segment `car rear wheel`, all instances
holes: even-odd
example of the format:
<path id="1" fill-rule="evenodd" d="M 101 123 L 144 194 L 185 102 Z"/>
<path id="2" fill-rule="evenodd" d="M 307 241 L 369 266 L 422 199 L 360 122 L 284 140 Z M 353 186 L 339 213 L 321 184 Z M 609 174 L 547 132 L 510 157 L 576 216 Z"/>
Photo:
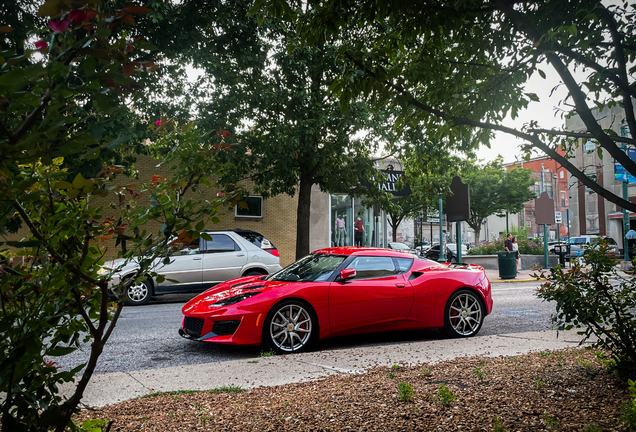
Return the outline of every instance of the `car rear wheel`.
<path id="1" fill-rule="evenodd" d="M 317 319 L 311 309 L 303 303 L 295 300 L 289 300 L 276 305 L 270 312 L 265 320 L 264 333 L 264 341 L 267 346 L 280 354 L 299 352 L 303 351 L 312 346 L 318 335 L 318 330 Z"/>
<path id="2" fill-rule="evenodd" d="M 469 290 L 459 290 L 450 297 L 446 305 L 444 323 L 444 332 L 452 337 L 468 337 L 476 335 L 482 326 L 485 314 L 485 308 L 483 303 L 477 294 Z"/>
<path id="3" fill-rule="evenodd" d="M 260 272 L 255 270 L 250 270 L 252 271 L 248 271 L 242 276 L 259 276 L 264 274 Z"/>
<path id="4" fill-rule="evenodd" d="M 125 305 L 132 306 L 136 306 L 143 305 L 148 303 L 152 295 L 152 288 L 151 284 L 149 280 L 145 280 L 138 283 L 134 282 L 129 286 L 126 292 L 126 296 Z"/>

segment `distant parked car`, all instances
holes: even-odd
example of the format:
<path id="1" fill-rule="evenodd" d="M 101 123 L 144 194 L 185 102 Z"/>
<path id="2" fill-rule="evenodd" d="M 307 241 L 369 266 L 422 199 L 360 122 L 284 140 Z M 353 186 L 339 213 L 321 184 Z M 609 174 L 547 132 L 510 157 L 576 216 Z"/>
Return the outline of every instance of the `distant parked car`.
<path id="1" fill-rule="evenodd" d="M 584 236 L 572 237 L 568 240 L 567 244 L 570 244 L 570 254 L 565 257 L 568 258 L 576 258 L 581 257 L 586 249 L 591 246 L 598 244 L 599 239 L 604 239 L 610 246 L 608 253 L 615 256 L 619 255 L 619 249 L 615 240 L 610 237 L 601 237 L 594 235 L 582 235 Z"/>
<path id="2" fill-rule="evenodd" d="M 446 262 L 454 263 L 458 262 L 457 248 L 457 244 L 453 243 L 445 244 L 445 256 Z M 435 261 L 439 261 L 440 253 L 440 244 L 435 244 L 437 245 L 432 246 L 429 250 L 425 252 L 425 258 Z M 467 246 L 462 244 L 462 256 L 465 256 L 468 251 Z"/>
<path id="3" fill-rule="evenodd" d="M 412 254 L 417 255 L 417 252 L 413 249 L 404 243 L 398 242 L 389 242 L 388 244 L 388 248 L 394 250 L 411 253 Z"/>
<path id="4" fill-rule="evenodd" d="M 179 250 L 169 255 L 170 264 L 162 264 L 164 258 L 158 258 L 151 269 L 166 279 L 161 282 L 149 276 L 146 280 L 132 285 L 127 290 L 127 305 L 144 305 L 154 296 L 172 293 L 198 293 L 227 280 L 244 276 L 268 275 L 282 269 L 279 260 L 279 252 L 269 240 L 255 231 L 237 229 L 224 231 L 203 231 L 211 236 L 211 241 L 201 238 L 193 240 L 191 244 L 186 244 Z M 111 285 L 118 284 L 121 280 L 131 276 L 138 267 L 136 260 L 126 262 L 122 259 L 117 259 L 104 265 L 102 273 L 113 271 Z"/>

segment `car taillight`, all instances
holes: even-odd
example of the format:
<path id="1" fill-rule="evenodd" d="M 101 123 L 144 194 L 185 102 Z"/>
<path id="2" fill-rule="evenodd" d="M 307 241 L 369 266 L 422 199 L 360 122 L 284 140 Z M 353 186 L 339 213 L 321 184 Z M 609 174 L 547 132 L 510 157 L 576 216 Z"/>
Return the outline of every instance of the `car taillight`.
<path id="1" fill-rule="evenodd" d="M 277 257 L 279 257 L 279 252 L 278 250 L 274 248 L 275 249 L 264 249 L 268 252 L 273 255 Z"/>

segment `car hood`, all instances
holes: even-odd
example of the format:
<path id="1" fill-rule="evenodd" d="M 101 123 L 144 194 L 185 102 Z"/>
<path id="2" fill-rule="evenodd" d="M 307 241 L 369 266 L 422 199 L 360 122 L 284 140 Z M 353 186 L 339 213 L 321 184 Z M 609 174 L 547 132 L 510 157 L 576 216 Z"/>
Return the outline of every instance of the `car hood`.
<path id="1" fill-rule="evenodd" d="M 182 313 L 210 312 L 209 306 L 222 300 L 243 294 L 254 292 L 259 292 L 259 293 L 282 289 L 294 284 L 298 284 L 298 282 L 279 281 L 265 281 L 262 276 L 251 276 L 231 280 L 224 282 L 213 287 L 200 294 L 188 302 L 182 309 Z"/>

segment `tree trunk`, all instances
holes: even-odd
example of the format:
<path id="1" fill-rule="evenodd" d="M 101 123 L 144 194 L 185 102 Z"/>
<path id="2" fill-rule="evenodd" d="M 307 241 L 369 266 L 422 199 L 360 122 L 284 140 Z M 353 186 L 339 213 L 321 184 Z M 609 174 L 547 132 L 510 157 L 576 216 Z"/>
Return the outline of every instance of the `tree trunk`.
<path id="1" fill-rule="evenodd" d="M 478 244 L 480 240 L 481 224 L 481 223 L 476 224 L 474 225 L 469 222 L 471 221 L 467 221 L 468 225 L 474 230 L 475 236 L 475 244 Z M 488 239 L 485 240 L 488 241 Z"/>
<path id="2" fill-rule="evenodd" d="M 311 195 L 311 190 L 313 183 L 311 177 L 302 173 L 301 174 L 298 196 L 297 217 L 296 248 L 296 261 L 310 253 L 309 237 L 310 235 L 310 217 Z"/>

